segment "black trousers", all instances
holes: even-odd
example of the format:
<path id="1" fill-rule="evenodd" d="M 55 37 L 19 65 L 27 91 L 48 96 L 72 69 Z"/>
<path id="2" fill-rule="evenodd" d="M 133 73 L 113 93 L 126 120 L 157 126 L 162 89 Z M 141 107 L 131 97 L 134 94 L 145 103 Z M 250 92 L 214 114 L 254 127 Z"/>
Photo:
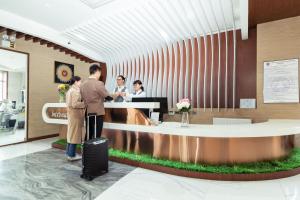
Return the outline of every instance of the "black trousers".
<path id="1" fill-rule="evenodd" d="M 89 116 L 89 126 L 87 126 L 86 127 L 86 134 L 87 132 L 85 139 L 86 141 L 87 139 L 87 134 L 89 134 L 89 139 L 91 139 L 95 138 L 95 117 L 93 116 Z M 96 116 L 96 138 L 100 138 L 101 136 L 103 125 L 104 116 L 103 115 L 100 115 Z M 88 121 L 87 118 L 88 117 L 86 114 L 86 125 Z M 89 130 L 87 130 L 88 127 L 89 127 Z"/>

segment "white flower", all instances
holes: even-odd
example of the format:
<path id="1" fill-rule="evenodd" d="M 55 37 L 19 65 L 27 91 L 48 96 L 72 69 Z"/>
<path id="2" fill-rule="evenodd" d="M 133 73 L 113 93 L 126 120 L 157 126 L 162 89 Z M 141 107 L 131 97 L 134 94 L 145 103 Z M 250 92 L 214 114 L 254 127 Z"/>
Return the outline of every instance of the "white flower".
<path id="1" fill-rule="evenodd" d="M 189 108 L 190 107 L 190 103 L 186 102 L 182 102 L 181 104 L 183 108 Z"/>
<path id="2" fill-rule="evenodd" d="M 177 103 L 176 105 L 179 111 L 180 110 L 182 109 L 182 104 L 181 103 Z"/>
<path id="3" fill-rule="evenodd" d="M 181 99 L 176 105 L 179 111 L 182 111 L 184 109 L 190 110 L 189 109 L 191 105 L 190 102 L 191 101 L 187 98 L 183 99 Z"/>

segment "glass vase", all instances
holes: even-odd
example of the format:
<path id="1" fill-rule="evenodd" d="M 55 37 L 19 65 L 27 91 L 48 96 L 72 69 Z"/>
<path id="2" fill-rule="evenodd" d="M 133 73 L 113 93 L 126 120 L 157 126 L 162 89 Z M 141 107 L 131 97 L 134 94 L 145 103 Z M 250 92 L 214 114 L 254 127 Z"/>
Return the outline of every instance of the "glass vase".
<path id="1" fill-rule="evenodd" d="M 189 125 L 189 113 L 187 112 L 182 112 L 181 127 L 188 127 Z"/>
<path id="2" fill-rule="evenodd" d="M 66 102 L 66 98 L 64 94 L 59 94 L 59 103 L 65 103 Z"/>

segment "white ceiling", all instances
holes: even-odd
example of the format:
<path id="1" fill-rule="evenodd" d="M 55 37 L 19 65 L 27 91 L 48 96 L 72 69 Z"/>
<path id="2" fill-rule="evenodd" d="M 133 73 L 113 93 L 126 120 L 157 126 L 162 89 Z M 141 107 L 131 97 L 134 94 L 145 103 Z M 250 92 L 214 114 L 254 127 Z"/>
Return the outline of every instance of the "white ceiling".
<path id="1" fill-rule="evenodd" d="M 107 61 L 109 57 L 118 55 L 121 58 L 130 56 L 134 56 L 148 49 L 158 48 L 164 44 L 199 35 L 210 34 L 220 31 L 235 29 L 242 29 L 243 37 L 247 39 L 248 19 L 248 0 L 28 0 L 24 1 L 16 0 L 0 0 L 0 26 L 4 26 L 38 36 L 66 47 L 83 54 L 93 59 L 101 61 Z M 70 40 L 71 44 L 67 44 Z"/>

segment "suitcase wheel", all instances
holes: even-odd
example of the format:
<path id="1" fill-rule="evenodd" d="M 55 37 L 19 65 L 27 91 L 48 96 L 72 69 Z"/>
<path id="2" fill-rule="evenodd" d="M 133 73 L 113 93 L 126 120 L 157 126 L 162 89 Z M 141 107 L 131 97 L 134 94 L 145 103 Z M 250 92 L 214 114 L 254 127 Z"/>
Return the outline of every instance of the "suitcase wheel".
<path id="1" fill-rule="evenodd" d="M 89 181 L 91 181 L 95 178 L 92 176 L 82 174 L 81 175 L 80 177 Z"/>

